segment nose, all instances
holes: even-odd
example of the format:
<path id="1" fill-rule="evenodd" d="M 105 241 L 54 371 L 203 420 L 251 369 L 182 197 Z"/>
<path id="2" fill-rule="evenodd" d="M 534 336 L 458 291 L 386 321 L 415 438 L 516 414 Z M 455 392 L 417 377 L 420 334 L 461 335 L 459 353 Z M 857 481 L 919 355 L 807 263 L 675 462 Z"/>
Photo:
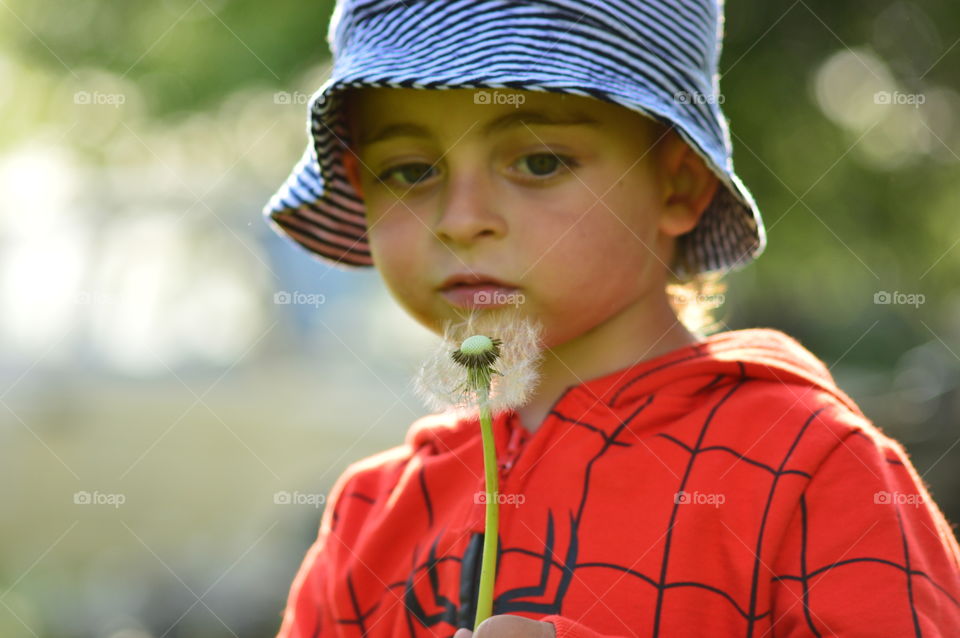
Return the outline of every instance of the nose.
<path id="1" fill-rule="evenodd" d="M 454 176 L 448 182 L 447 195 L 440 204 L 442 208 L 433 229 L 436 236 L 443 242 L 456 244 L 465 247 L 470 246 L 483 236 L 500 237 L 506 233 L 506 223 L 503 217 L 496 212 L 489 184 L 477 173 Z"/>

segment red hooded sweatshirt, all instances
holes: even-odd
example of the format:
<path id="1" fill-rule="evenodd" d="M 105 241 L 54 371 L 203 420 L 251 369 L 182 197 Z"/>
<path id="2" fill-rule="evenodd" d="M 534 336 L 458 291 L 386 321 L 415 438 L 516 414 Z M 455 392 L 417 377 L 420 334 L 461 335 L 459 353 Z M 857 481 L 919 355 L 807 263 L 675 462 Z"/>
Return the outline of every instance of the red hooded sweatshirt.
<path id="1" fill-rule="evenodd" d="M 714 333 L 708 339 L 566 389 L 534 434 L 521 427 L 515 412 L 502 412 L 493 422 L 500 469 L 500 529 L 493 611 L 553 623 L 558 638 L 653 637 L 960 637 L 960 550 L 953 532 L 901 446 L 879 430 L 835 384 L 824 364 L 790 336 L 770 328 Z M 446 412 L 417 419 L 401 445 L 351 464 L 330 491 L 318 534 L 292 585 L 278 638 L 445 637 L 473 624 L 484 526 L 484 471 L 478 418 Z"/>

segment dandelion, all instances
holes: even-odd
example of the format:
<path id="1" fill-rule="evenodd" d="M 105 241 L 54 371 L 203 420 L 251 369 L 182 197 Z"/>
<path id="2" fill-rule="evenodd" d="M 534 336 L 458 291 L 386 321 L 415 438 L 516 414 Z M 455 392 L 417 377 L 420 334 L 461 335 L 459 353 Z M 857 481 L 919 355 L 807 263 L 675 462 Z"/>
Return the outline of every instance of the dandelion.
<path id="1" fill-rule="evenodd" d="M 499 312 L 479 317 L 472 313 L 464 323 L 445 325 L 441 347 L 421 367 L 415 382 L 417 393 L 434 409 L 479 407 L 484 461 L 486 497 L 485 528 L 474 628 L 491 615 L 496 562 L 499 515 L 498 474 L 491 413 L 495 414 L 524 404 L 538 381 L 538 364 L 541 356 L 540 335 L 542 325 L 517 313 Z"/>
<path id="2" fill-rule="evenodd" d="M 441 342 L 419 368 L 414 381 L 414 392 L 433 410 L 473 410 L 479 403 L 479 393 L 467 383 L 464 367 L 452 358 L 451 353 L 459 348 L 464 340 L 474 335 L 487 335 L 500 341 L 499 354 L 495 368 L 490 380 L 489 406 L 493 416 L 525 404 L 539 381 L 538 366 L 542 357 L 542 346 L 541 342 L 542 324 L 508 307 L 484 314 L 471 313 L 461 322 L 447 322 L 444 326 Z"/>

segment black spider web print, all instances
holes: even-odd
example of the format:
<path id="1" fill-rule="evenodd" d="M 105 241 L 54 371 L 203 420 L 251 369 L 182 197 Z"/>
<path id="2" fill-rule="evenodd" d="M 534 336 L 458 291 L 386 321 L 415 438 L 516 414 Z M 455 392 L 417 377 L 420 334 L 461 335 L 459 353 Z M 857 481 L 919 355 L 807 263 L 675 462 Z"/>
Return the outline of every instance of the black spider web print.
<path id="1" fill-rule="evenodd" d="M 652 637 L 661 637 L 667 593 L 685 588 L 706 590 L 731 607 L 743 620 L 742 636 L 750 637 L 772 635 L 776 625 L 772 609 L 761 600 L 762 550 L 775 495 L 784 477 L 793 475 L 809 482 L 812 474 L 787 466 L 810 426 L 825 408 L 817 408 L 807 416 L 778 464 L 770 464 L 726 445 L 705 445 L 707 434 L 719 409 L 752 381 L 740 363 L 740 377 L 720 374 L 699 390 L 705 392 L 728 382 L 729 388 L 710 409 L 693 442 L 687 442 L 672 434 L 658 433 L 655 437 L 688 455 L 676 491 L 685 491 L 697 460 L 709 455 L 725 455 L 735 464 L 746 464 L 767 474 L 770 482 L 753 546 L 753 561 L 747 606 L 738 603 L 736 593 L 699 580 L 669 581 L 668 570 L 676 547 L 674 541 L 680 503 L 675 500 L 663 537 L 659 572 L 644 573 L 627 564 L 581 560 L 581 524 L 590 495 L 593 469 L 615 448 L 632 448 L 630 425 L 658 398 L 657 392 L 648 395 L 610 431 L 556 410 L 564 397 L 560 397 L 548 415 L 595 437 L 600 448 L 581 468 L 582 474 L 577 509 L 563 512 L 548 507 L 542 529 L 537 532 L 542 546 L 505 546 L 499 537 L 497 567 L 499 575 L 505 555 L 518 554 L 534 559 L 540 568 L 527 570 L 528 583 L 498 593 L 493 600 L 493 615 L 526 612 L 536 615 L 560 614 L 576 573 L 583 570 L 604 570 L 621 574 L 657 592 L 652 614 Z M 341 628 L 353 627 L 357 636 L 366 636 L 372 631 L 369 620 L 385 601 L 401 600 L 409 637 L 436 635 L 445 628 L 450 637 L 458 627 L 473 629 L 484 533 L 471 531 L 462 553 L 440 553 L 440 545 L 448 530 L 440 529 L 430 540 L 415 547 L 406 579 L 385 584 L 383 590 L 362 601 L 349 572 L 344 582 L 351 600 L 351 614 L 334 619 Z M 959 600 L 927 573 L 911 567 L 911 551 L 899 504 L 895 508 L 902 545 L 902 563 L 877 556 L 858 556 L 823 565 L 808 565 L 808 503 L 804 493 L 799 501 L 801 531 L 800 572 L 771 575 L 770 583 L 796 581 L 803 590 L 799 600 L 810 635 L 818 637 L 832 633 L 818 620 L 810 602 L 810 581 L 828 571 L 859 563 L 880 563 L 900 571 L 904 580 L 904 591 L 912 617 L 915 637 L 922 636 L 914 594 L 915 581 L 922 578 L 941 594 L 946 602 L 960 610 Z M 422 497 L 427 521 L 432 528 L 436 510 L 422 466 L 415 480 Z M 459 582 L 442 576 L 439 568 L 447 562 L 459 563 Z M 625 382 L 606 404 L 613 407 L 619 394 L 637 378 Z M 343 495 L 373 503 L 374 499 L 357 491 Z M 886 458 L 887 464 L 902 465 L 901 460 Z M 417 634 L 424 628 L 433 632 Z"/>

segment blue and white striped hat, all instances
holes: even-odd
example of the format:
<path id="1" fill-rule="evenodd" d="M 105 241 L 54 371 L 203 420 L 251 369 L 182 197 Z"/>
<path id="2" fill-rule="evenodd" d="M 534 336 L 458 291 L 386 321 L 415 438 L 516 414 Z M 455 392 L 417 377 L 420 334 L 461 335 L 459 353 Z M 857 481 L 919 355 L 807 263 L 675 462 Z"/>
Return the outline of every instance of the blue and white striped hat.
<path id="1" fill-rule="evenodd" d="M 725 271 L 741 267 L 763 252 L 766 242 L 764 225 L 752 196 L 733 170 L 729 132 L 721 109 L 717 66 L 722 44 L 723 4 L 718 0 L 337 0 L 327 37 L 333 57 L 331 76 L 308 101 L 308 147 L 287 180 L 263 210 L 273 230 L 291 238 L 321 260 L 345 269 L 373 265 L 367 239 L 363 201 L 347 179 L 342 157 L 349 135 L 340 107 L 343 88 L 378 87 L 429 89 L 495 88 L 566 93 L 613 102 L 670 125 L 696 151 L 723 182 L 696 227 L 676 240 L 681 259 L 673 269 L 680 278 L 707 271 Z"/>

